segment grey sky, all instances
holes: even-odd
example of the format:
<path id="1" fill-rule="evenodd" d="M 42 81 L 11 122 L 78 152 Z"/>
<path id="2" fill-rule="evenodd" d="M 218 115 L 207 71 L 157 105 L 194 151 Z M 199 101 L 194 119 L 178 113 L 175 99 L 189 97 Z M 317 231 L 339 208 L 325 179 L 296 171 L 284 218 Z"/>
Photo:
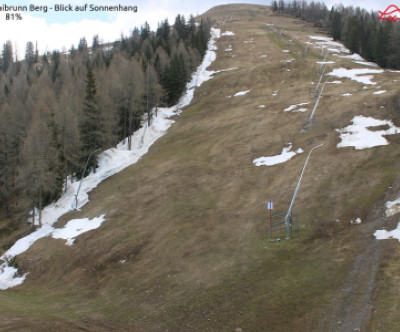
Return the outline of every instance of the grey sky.
<path id="1" fill-rule="evenodd" d="M 98 5 L 135 5 L 138 9 L 138 13 L 83 12 L 63 12 L 52 10 L 45 12 L 26 12 L 22 13 L 23 20 L 6 20 L 6 12 L 0 12 L 0 22 L 2 26 L 2 32 L 0 36 L 0 46 L 9 39 L 14 43 L 20 54 L 24 52 L 26 41 L 38 42 L 40 52 L 65 49 L 69 49 L 73 44 L 76 46 L 80 38 L 84 37 L 90 42 L 95 34 L 99 35 L 100 39 L 105 42 L 117 40 L 123 34 L 128 36 L 134 27 L 140 27 L 146 20 L 153 30 L 157 28 L 157 23 L 167 18 L 172 24 L 177 14 L 184 14 L 187 18 L 191 14 L 196 15 L 201 14 L 215 6 L 231 3 L 250 3 L 266 5 L 270 5 L 272 0 L 201 0 L 109 0 L 67 0 L 67 4 L 83 6 L 86 2 Z M 393 3 L 392 1 L 354 0 L 356 1 L 342 0 L 343 5 L 360 6 L 368 10 L 381 11 Z M 27 5 L 31 4 L 53 6 L 62 2 L 58 0 L 6 0 L 1 4 L 14 5 Z M 336 0 L 325 0 L 328 9 L 337 2 Z"/>

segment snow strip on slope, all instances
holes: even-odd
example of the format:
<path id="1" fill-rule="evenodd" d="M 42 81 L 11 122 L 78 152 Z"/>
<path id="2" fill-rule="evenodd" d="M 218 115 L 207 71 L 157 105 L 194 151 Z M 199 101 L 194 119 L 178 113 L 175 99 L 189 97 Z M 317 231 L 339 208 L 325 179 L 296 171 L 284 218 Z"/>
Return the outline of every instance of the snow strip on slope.
<path id="1" fill-rule="evenodd" d="M 387 135 L 391 135 L 400 133 L 400 128 L 396 127 L 390 120 L 378 120 L 371 117 L 355 116 L 351 121 L 353 124 L 341 129 L 335 129 L 340 134 L 341 142 L 337 146 L 337 148 L 348 147 L 355 147 L 356 150 L 364 149 L 379 146 L 388 145 L 388 141 L 382 136 Z M 383 126 L 388 125 L 390 129 L 374 131 L 367 129 L 373 127 Z"/>
<path id="2" fill-rule="evenodd" d="M 314 40 L 311 44 L 312 44 L 314 48 L 324 49 L 325 48 L 334 53 L 342 53 L 349 54 L 350 52 L 343 44 L 339 42 L 333 41 L 333 39 L 329 37 L 319 36 L 309 36 L 310 40 Z M 337 55 L 339 54 L 334 54 Z"/>
<path id="3" fill-rule="evenodd" d="M 387 92 L 386 91 L 386 90 L 379 90 L 381 91 L 377 91 L 372 94 L 379 95 Z"/>
<path id="4" fill-rule="evenodd" d="M 379 65 L 375 64 L 377 63 L 362 61 L 352 61 L 355 63 L 363 65 L 372 67 L 379 68 Z"/>
<path id="5" fill-rule="evenodd" d="M 153 118 L 152 124 L 147 128 L 147 124 L 135 132 L 132 138 L 133 145 L 130 151 L 126 142 L 121 142 L 116 148 L 112 148 L 101 153 L 99 157 L 99 166 L 96 170 L 96 173 L 90 175 L 83 179 L 78 197 L 74 197 L 79 186 L 79 182 L 70 183 L 67 190 L 58 201 L 51 204 L 42 210 L 42 227 L 25 237 L 19 240 L 7 251 L 0 258 L 3 262 L 0 266 L 0 289 L 6 289 L 20 284 L 25 280 L 26 274 L 22 276 L 17 276 L 17 269 L 8 265 L 8 261 L 25 251 L 34 243 L 39 239 L 51 235 L 55 229 L 52 226 L 61 216 L 74 209 L 72 206 L 76 201 L 78 210 L 89 201 L 88 194 L 91 190 L 98 186 L 98 184 L 107 178 L 121 171 L 125 168 L 137 162 L 148 150 L 151 145 L 159 138 L 166 134 L 167 130 L 175 122 L 169 117 L 180 114 L 182 108 L 190 104 L 194 94 L 194 88 L 199 86 L 206 81 L 212 79 L 213 71 L 207 71 L 207 69 L 216 58 L 216 41 L 220 36 L 220 30 L 212 28 L 210 40 L 208 44 L 208 48 L 202 62 L 192 76 L 192 80 L 186 86 L 187 90 L 180 100 L 178 104 L 169 108 L 158 108 L 158 116 Z M 143 139 L 142 144 L 138 143 Z"/>
<path id="6" fill-rule="evenodd" d="M 381 73 L 384 71 L 380 69 L 372 69 L 366 68 L 352 69 L 340 68 L 336 68 L 331 72 L 326 75 L 329 75 L 334 76 L 340 78 L 348 78 L 357 82 L 365 84 L 374 85 L 377 83 L 370 80 L 373 79 L 373 75 L 365 75 L 368 74 L 374 74 Z"/>
<path id="7" fill-rule="evenodd" d="M 288 161 L 294 156 L 298 154 L 305 152 L 300 148 L 295 151 L 291 151 L 292 147 L 292 144 L 287 145 L 289 146 L 283 148 L 281 153 L 282 154 L 273 156 L 265 157 L 261 157 L 253 160 L 253 164 L 256 166 L 270 166 L 278 164 L 287 162 Z"/>
<path id="8" fill-rule="evenodd" d="M 224 69 L 210 72 L 213 73 L 210 75 L 213 75 L 223 72 L 231 71 L 239 69 L 239 67 L 231 67 L 233 68 Z"/>
<path id="9" fill-rule="evenodd" d="M 221 37 L 224 36 L 234 36 L 235 34 L 236 33 L 229 31 L 227 31 L 225 32 L 220 35 Z"/>

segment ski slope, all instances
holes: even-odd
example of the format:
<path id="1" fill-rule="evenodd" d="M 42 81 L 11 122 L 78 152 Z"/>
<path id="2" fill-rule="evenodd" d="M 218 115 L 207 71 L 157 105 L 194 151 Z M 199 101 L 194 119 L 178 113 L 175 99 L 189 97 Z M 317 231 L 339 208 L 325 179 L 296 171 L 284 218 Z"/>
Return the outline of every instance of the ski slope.
<path id="1" fill-rule="evenodd" d="M 126 140 L 114 148 L 109 149 L 100 154 L 97 170 L 82 180 L 81 187 L 79 182 L 70 182 L 67 190 L 60 199 L 46 207 L 42 211 L 42 227 L 25 237 L 20 239 L 7 251 L 0 258 L 0 289 L 4 290 L 18 285 L 24 282 L 27 274 L 18 275 L 18 270 L 8 264 L 13 258 L 29 249 L 39 239 L 50 236 L 57 239 L 65 239 L 67 245 L 72 245 L 76 237 L 85 232 L 99 227 L 106 219 L 105 214 L 90 220 L 86 218 L 82 219 L 75 219 L 68 222 L 64 228 L 56 230 L 53 226 L 62 215 L 73 210 L 82 208 L 89 200 L 89 193 L 103 181 L 109 177 L 136 163 L 141 157 L 147 153 L 151 145 L 166 133 L 174 122 L 171 117 L 179 115 L 182 109 L 190 104 L 194 95 L 194 89 L 206 81 L 211 79 L 216 72 L 206 70 L 216 59 L 216 41 L 221 35 L 220 29 L 212 28 L 207 50 L 202 62 L 198 67 L 191 80 L 187 85 L 185 94 L 181 97 L 177 105 L 167 108 L 158 108 L 157 117 L 154 117 L 150 126 L 145 125 L 133 134 L 132 139 L 133 145 L 130 151 Z M 75 195 L 80 185 L 79 194 Z"/>

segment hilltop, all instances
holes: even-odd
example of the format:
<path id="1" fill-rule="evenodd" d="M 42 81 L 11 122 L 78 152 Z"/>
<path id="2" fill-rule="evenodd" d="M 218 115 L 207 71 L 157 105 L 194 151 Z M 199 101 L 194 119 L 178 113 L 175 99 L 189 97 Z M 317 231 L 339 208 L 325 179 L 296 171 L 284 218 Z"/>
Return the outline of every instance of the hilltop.
<path id="1" fill-rule="evenodd" d="M 13 262 L 21 273 L 28 272 L 24 284 L 0 292 L 1 330 L 49 330 L 66 331 L 82 329 L 92 331 L 236 331 L 315 331 L 339 329 L 396 330 L 396 300 L 391 294 L 398 266 L 394 251 L 399 245 L 394 241 L 378 241 L 373 236 L 375 229 L 395 229 L 397 216 L 385 216 L 385 202 L 396 199 L 400 190 L 398 134 L 387 136 L 389 129 L 400 125 L 400 116 L 396 104 L 398 73 L 371 67 L 365 61 L 346 56 L 342 48 L 335 57 L 332 50 L 324 60 L 320 58 L 321 48 L 335 48 L 321 31 L 302 21 L 273 15 L 268 7 L 256 5 L 229 5 L 212 8 L 200 17 L 211 19 L 222 33 L 217 42 L 217 57 L 208 70 L 216 71 L 213 78 L 196 89 L 191 104 L 183 109 L 166 135 L 160 138 L 138 162 L 106 180 L 90 193 L 90 202 L 79 211 L 64 215 L 56 225 L 62 228 L 70 219 L 106 217 L 103 226 L 78 236 L 72 246 L 66 246 L 63 239 L 42 238 Z M 270 242 L 267 202 L 274 201 L 274 214 L 287 211 L 308 151 L 321 144 L 310 157 L 294 207 L 299 216 L 299 236 L 286 241 L 283 234 L 276 234 L 282 241 Z M 374 123 L 371 132 L 383 131 L 388 144 L 359 149 L 353 146 L 339 147 L 351 129 L 344 130 L 356 116 L 393 121 Z M 313 92 L 320 76 L 320 66 L 326 66 L 325 74 L 337 70 L 325 86 L 311 128 L 308 120 L 316 100 Z M 284 163 L 256 166 L 255 159 L 279 155 Z"/>

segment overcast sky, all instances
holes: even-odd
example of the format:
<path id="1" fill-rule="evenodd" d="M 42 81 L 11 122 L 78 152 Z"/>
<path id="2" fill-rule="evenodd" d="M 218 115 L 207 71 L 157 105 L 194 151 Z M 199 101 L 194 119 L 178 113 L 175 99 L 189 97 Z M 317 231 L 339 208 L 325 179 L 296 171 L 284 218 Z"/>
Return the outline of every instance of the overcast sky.
<path id="1" fill-rule="evenodd" d="M 80 38 L 85 37 L 90 45 L 94 35 L 98 34 L 103 42 L 113 41 L 120 38 L 121 34 L 129 35 L 134 26 L 140 27 L 146 21 L 150 23 L 152 29 L 157 29 L 157 23 L 167 18 L 172 24 L 177 14 L 182 14 L 186 16 L 200 14 L 217 5 L 231 3 L 252 3 L 270 5 L 270 0 L 263 1 L 249 0 L 233 0 L 229 1 L 217 0 L 98 0 L 67 0 L 63 1 L 51 0 L 6 0 L 1 2 L 0 7 L 4 4 L 8 6 L 28 6 L 28 12 L 22 12 L 22 21 L 15 17 L 8 17 L 13 19 L 6 20 L 6 14 L 11 12 L 0 11 L 0 20 L 1 26 L 0 41 L 1 45 L 7 40 L 11 40 L 21 56 L 24 52 L 25 46 L 27 41 L 38 42 L 39 52 L 68 49 L 73 45 L 77 46 Z M 92 12 L 88 10 L 83 12 L 64 12 L 52 10 L 49 8 L 61 3 L 72 6 L 74 10 L 76 6 L 83 6 L 91 3 L 97 5 L 124 5 L 137 6 L 137 12 L 122 13 L 98 12 Z M 390 1 L 357 0 L 353 1 L 343 0 L 341 4 L 359 6 L 370 10 L 381 11 L 394 2 Z M 31 3 L 37 6 L 47 6 L 47 12 L 44 12 L 45 8 L 37 11 L 29 11 Z M 338 1 L 332 0 L 324 1 L 329 8 Z"/>

